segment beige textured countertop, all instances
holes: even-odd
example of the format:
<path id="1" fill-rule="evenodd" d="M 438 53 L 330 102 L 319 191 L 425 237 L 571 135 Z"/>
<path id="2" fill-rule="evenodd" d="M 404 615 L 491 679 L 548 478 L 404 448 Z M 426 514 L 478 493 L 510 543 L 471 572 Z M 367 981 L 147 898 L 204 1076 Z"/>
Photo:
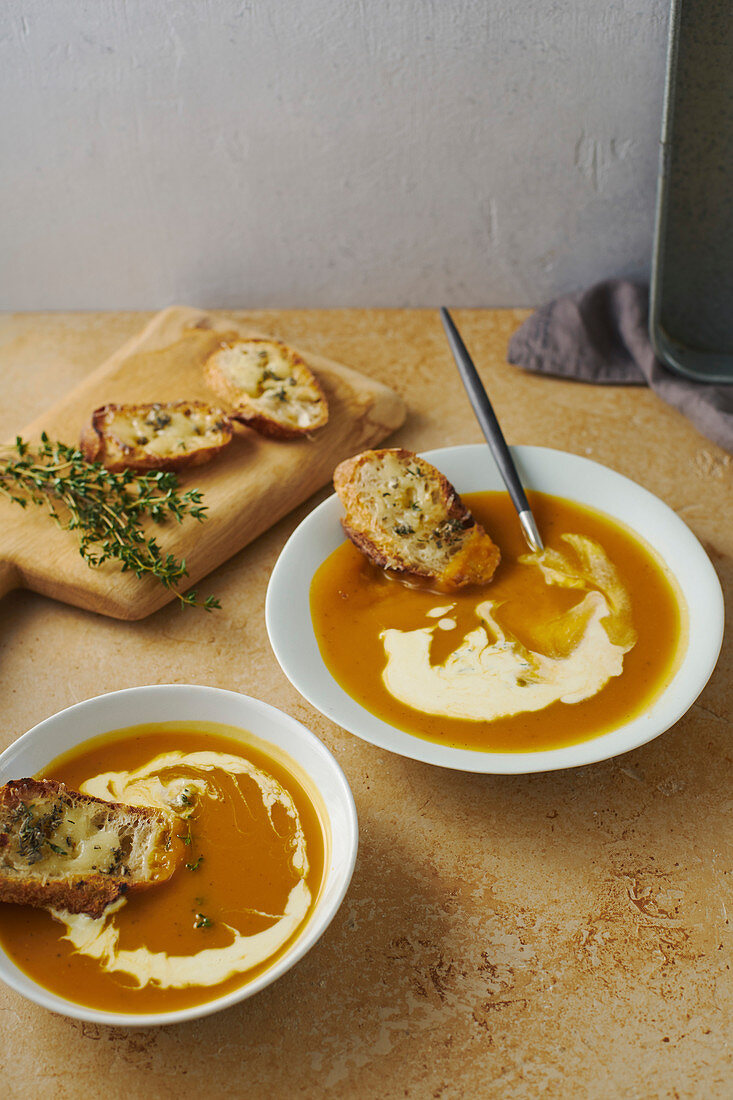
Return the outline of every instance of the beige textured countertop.
<path id="1" fill-rule="evenodd" d="M 190 1024 L 160 1029 L 112 1029 L 59 1018 L 0 987 L 0 1093 L 9 1098 L 240 1097 L 540 1097 L 729 1097 L 733 993 L 729 913 L 733 913 L 733 777 L 730 715 L 731 645 L 729 632 L 717 670 L 692 711 L 664 736 L 635 752 L 588 768 L 524 777 L 474 776 L 431 768 L 370 747 L 321 717 L 290 687 L 270 650 L 264 627 L 264 595 L 270 570 L 286 537 L 325 491 L 217 570 L 201 587 L 219 597 L 224 610 L 213 615 L 167 607 L 139 624 L 112 621 L 26 593 L 10 593 L 0 604 L 0 748 L 47 715 L 86 697 L 126 686 L 163 682 L 199 682 L 253 693 L 308 724 L 334 752 L 353 787 L 362 839 L 352 886 L 332 926 L 305 959 L 273 986 L 231 1010 Z M 526 314 L 518 311 L 456 311 L 458 322 L 474 355 L 510 442 L 552 446 L 589 456 L 640 482 L 672 506 L 705 544 L 731 601 L 733 546 L 731 459 L 646 389 L 596 387 L 528 376 L 504 362 L 507 337 Z M 349 364 L 397 388 L 409 401 L 411 415 L 392 441 L 416 450 L 481 440 L 433 311 L 346 311 L 237 313 L 255 326 Z M 0 327 L 0 437 L 12 436 L 139 329 L 148 314 L 38 314 L 3 318 Z"/>

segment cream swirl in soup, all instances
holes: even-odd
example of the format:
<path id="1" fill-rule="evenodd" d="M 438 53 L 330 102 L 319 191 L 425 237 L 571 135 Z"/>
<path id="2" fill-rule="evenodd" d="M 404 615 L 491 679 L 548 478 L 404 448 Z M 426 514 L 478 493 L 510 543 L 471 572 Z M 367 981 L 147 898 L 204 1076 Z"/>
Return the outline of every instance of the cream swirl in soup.
<path id="1" fill-rule="evenodd" d="M 66 937 L 80 954 L 96 960 L 106 972 L 123 972 L 142 986 L 153 981 L 159 988 L 179 988 L 189 986 L 214 986 L 267 960 L 287 942 L 308 912 L 312 898 L 305 880 L 308 870 L 305 837 L 293 798 L 276 779 L 242 758 L 229 754 L 208 751 L 192 753 L 173 752 L 159 756 L 134 771 L 112 772 L 92 777 L 81 785 L 82 792 L 107 800 L 157 808 L 178 816 L 183 827 L 191 807 L 205 813 L 207 800 L 235 799 L 234 814 L 251 812 L 248 803 L 256 787 L 273 834 L 278 832 L 272 813 L 279 806 L 291 823 L 291 865 L 296 877 L 281 912 L 260 915 L 272 918 L 271 926 L 253 935 L 242 935 L 234 926 L 222 923 L 231 940 L 225 947 L 209 947 L 204 940 L 198 953 L 178 955 L 141 946 L 130 950 L 121 947 L 117 913 L 127 902 L 123 897 L 98 918 L 58 911 L 53 915 L 66 926 Z M 247 776 L 254 785 L 247 797 L 239 785 L 226 780 L 236 776 Z"/>
<path id="2" fill-rule="evenodd" d="M 436 607 L 425 614 L 440 621 L 411 631 L 387 629 L 381 635 L 387 659 L 382 677 L 389 694 L 416 710 L 452 718 L 485 721 L 543 709 L 555 702 L 576 703 L 592 697 L 623 670 L 623 657 L 636 643 L 629 594 L 600 544 L 582 535 L 564 534 L 565 553 L 548 549 L 539 554 L 522 556 L 519 561 L 527 569 L 539 569 L 547 584 L 576 590 L 584 594 L 577 604 L 547 623 L 544 651 L 533 650 L 501 626 L 501 602 L 485 598 L 474 609 L 480 625 L 468 633 L 442 663 L 432 664 L 430 651 L 435 629 L 454 630 L 458 624 L 449 617 L 453 605 Z"/>

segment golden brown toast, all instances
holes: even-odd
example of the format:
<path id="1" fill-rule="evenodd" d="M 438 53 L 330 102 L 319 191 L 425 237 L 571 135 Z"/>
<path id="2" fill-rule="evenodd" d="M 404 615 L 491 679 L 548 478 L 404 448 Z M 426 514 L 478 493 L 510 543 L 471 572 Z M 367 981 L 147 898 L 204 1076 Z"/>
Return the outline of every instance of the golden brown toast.
<path id="1" fill-rule="evenodd" d="M 263 339 L 249 339 L 225 343 L 208 357 L 204 369 L 206 382 L 228 406 L 230 416 L 262 434 L 282 439 L 303 436 L 325 425 L 328 420 L 328 403 L 319 382 L 300 356 L 291 349 L 278 341 Z"/>
<path id="2" fill-rule="evenodd" d="M 95 410 L 90 423 L 83 431 L 80 444 L 82 452 L 88 461 L 99 462 L 111 470 L 176 470 L 208 462 L 232 440 L 232 427 L 228 417 L 222 410 L 197 401 L 178 402 L 131 405 L 108 404 Z"/>
<path id="3" fill-rule="evenodd" d="M 168 880 L 175 869 L 181 849 L 174 836 L 175 818 L 155 809 L 108 802 L 67 788 L 57 781 L 25 778 L 0 786 L 0 901 L 100 916 L 106 907 L 126 892 Z"/>
<path id="4" fill-rule="evenodd" d="M 449 589 L 490 582 L 500 559 L 500 551 L 464 505 L 453 486 L 435 467 L 412 452 L 399 448 L 366 451 L 340 464 L 334 472 L 334 487 L 347 513 L 341 524 L 349 538 L 373 563 L 385 569 L 431 579 L 443 588 Z"/>

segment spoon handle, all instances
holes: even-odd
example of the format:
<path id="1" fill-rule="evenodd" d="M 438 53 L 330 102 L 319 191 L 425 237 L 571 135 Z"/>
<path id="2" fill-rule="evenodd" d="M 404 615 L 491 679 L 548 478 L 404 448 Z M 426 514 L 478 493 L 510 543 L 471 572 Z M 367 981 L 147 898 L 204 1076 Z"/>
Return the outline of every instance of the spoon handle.
<path id="1" fill-rule="evenodd" d="M 462 339 L 447 309 L 440 307 L 440 315 L 448 342 L 473 409 L 519 517 L 523 532 L 531 550 L 538 551 L 545 549 L 512 457 L 485 389 Z"/>

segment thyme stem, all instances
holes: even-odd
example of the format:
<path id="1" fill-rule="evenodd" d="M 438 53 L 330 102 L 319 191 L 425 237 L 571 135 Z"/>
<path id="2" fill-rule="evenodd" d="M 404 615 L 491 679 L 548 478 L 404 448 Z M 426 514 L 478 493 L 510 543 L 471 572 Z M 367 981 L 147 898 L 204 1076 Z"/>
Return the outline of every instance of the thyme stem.
<path id="1" fill-rule="evenodd" d="M 147 535 L 142 521 L 147 518 L 157 525 L 173 519 L 180 523 L 186 515 L 200 522 L 207 517 L 200 490 L 178 491 L 178 482 L 174 473 L 162 471 L 140 474 L 130 471 L 112 472 L 100 464 L 87 462 L 79 451 L 60 442 L 50 440 L 44 432 L 39 446 L 32 450 L 27 442 L 17 437 L 14 445 L 0 447 L 0 494 L 24 508 L 30 503 L 45 507 L 58 526 L 77 533 L 80 554 L 91 568 L 111 559 L 118 561 L 121 572 L 132 571 L 139 578 L 149 574 L 174 593 L 182 606 L 200 606 L 209 611 L 220 607 L 219 601 L 211 595 L 203 601 L 197 600 L 197 591 L 179 592 L 176 585 L 187 575 L 185 559 L 179 560 L 171 554 L 164 554 L 155 538 Z"/>

